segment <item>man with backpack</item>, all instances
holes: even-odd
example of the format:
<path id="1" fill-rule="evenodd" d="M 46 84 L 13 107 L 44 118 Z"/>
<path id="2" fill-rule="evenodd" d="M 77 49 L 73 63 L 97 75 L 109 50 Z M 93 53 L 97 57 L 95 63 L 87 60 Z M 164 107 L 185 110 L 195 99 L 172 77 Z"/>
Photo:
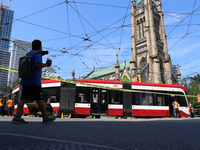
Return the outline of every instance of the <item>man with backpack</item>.
<path id="1" fill-rule="evenodd" d="M 41 111 L 43 116 L 43 123 L 49 123 L 55 120 L 56 118 L 52 116 L 47 116 L 47 114 L 44 101 L 42 97 L 41 78 L 42 72 L 42 68 L 46 67 L 50 67 L 52 62 L 50 61 L 52 60 L 47 59 L 46 63 L 42 63 L 42 44 L 40 40 L 34 40 L 32 43 L 32 50 L 29 52 L 28 52 L 26 56 L 30 56 L 30 62 L 31 74 L 25 77 L 19 77 L 23 79 L 20 81 L 20 85 L 22 85 L 22 94 L 19 101 L 18 102 L 17 110 L 16 114 L 12 120 L 12 123 L 17 124 L 24 124 L 29 123 L 20 117 L 23 113 L 23 110 L 24 104 L 28 99 L 35 100 L 36 100 Z M 19 68 L 19 76 L 21 72 L 25 72 L 22 67 L 21 71 Z M 20 69 L 20 64 L 19 67 Z"/>

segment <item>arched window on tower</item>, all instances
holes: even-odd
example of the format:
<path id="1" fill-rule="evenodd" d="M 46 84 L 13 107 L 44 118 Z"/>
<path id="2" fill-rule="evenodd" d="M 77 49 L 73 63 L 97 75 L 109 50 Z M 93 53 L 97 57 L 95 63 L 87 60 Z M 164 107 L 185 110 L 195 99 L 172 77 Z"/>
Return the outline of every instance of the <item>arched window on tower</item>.
<path id="1" fill-rule="evenodd" d="M 141 70 L 142 69 L 143 69 L 147 63 L 147 62 L 146 58 L 143 57 L 140 61 L 140 66 L 139 64 Z"/>
<path id="2" fill-rule="evenodd" d="M 163 62 L 161 58 L 160 59 L 160 75 L 162 83 L 165 84 L 164 70 L 163 66 Z"/>
<path id="3" fill-rule="evenodd" d="M 145 65 L 147 65 L 147 61 L 145 57 L 143 57 L 140 61 L 139 67 L 141 68 L 139 68 L 141 77 L 141 82 L 148 82 L 148 70 L 149 70 L 147 66 Z"/>

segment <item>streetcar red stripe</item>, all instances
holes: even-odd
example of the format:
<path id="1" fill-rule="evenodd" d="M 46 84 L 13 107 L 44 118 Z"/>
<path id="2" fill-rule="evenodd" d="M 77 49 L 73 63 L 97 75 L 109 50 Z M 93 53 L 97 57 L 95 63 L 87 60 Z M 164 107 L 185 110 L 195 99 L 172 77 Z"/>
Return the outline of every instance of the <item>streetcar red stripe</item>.
<path id="1" fill-rule="evenodd" d="M 155 110 L 141 109 L 135 109 L 133 110 L 132 111 L 132 116 L 143 116 L 150 117 L 148 116 L 155 117 L 169 117 L 169 110 Z M 190 115 L 189 115 L 184 112 L 180 110 L 179 113 L 180 117 L 190 117 Z"/>
<path id="2" fill-rule="evenodd" d="M 111 116 L 123 116 L 123 109 L 108 109 L 108 115 Z"/>
<path id="3" fill-rule="evenodd" d="M 90 115 L 90 108 L 76 107 L 75 108 L 75 114 L 82 115 Z"/>
<path id="4" fill-rule="evenodd" d="M 155 116 L 154 117 L 158 116 L 162 117 L 167 116 L 165 117 L 169 116 L 169 110 L 154 110 L 140 109 L 135 109 L 133 110 L 132 111 L 132 116 L 153 116 L 151 117 Z"/>
<path id="5" fill-rule="evenodd" d="M 51 83 L 58 83 L 62 81 L 54 80 L 42 80 L 41 82 L 42 84 Z"/>

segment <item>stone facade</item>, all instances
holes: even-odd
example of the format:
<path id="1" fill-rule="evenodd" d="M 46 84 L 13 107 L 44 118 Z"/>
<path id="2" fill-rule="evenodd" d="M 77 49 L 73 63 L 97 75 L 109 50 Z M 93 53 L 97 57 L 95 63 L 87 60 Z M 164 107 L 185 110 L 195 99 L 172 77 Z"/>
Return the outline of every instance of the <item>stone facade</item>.
<path id="1" fill-rule="evenodd" d="M 174 77 L 172 75 L 171 68 L 172 64 L 170 56 L 168 52 L 167 41 L 167 37 L 165 31 L 164 21 L 164 17 L 162 9 L 162 5 L 160 0 L 133 0 L 131 6 L 131 12 L 132 34 L 132 52 L 128 67 L 126 62 L 123 70 L 120 70 L 120 65 L 118 61 L 118 55 L 117 60 L 115 66 L 115 72 L 109 74 L 105 74 L 98 77 L 98 79 L 108 79 L 112 80 L 113 79 L 117 80 L 125 75 L 129 78 L 132 76 L 136 76 L 137 74 L 141 74 L 141 81 L 144 82 L 156 83 L 171 84 L 181 84 L 181 74 L 178 66 L 177 71 L 177 80 L 174 80 Z M 115 73 L 115 77 L 113 76 Z"/>

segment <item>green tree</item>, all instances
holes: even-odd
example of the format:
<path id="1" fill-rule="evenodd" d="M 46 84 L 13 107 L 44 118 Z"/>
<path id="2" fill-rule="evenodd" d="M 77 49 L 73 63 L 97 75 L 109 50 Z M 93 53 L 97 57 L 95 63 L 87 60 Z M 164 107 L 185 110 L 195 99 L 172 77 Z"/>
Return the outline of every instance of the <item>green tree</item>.
<path id="1" fill-rule="evenodd" d="M 11 88 L 13 87 L 8 86 L 5 86 L 2 91 L 5 93 L 13 89 Z"/>
<path id="2" fill-rule="evenodd" d="M 132 82 L 132 78 L 134 78 L 134 76 L 131 76 L 130 80 L 127 76 L 124 75 L 122 78 L 119 78 L 120 81 L 127 82 Z"/>
<path id="3" fill-rule="evenodd" d="M 194 76 L 194 80 L 198 83 L 200 84 L 200 74 L 196 74 L 198 75 Z"/>
<path id="4" fill-rule="evenodd" d="M 16 82 L 15 80 L 12 88 L 17 87 L 15 86 L 19 85 L 21 80 L 19 79 L 16 80 Z"/>
<path id="5" fill-rule="evenodd" d="M 194 76 L 194 80 L 196 81 L 191 82 L 188 88 L 186 88 L 187 94 L 188 95 L 192 95 L 197 96 L 197 94 L 200 94 L 200 87 L 199 89 L 200 83 L 200 76 L 198 73 L 197 76 Z M 195 108 L 200 107 L 200 103 L 198 103 L 197 98 L 194 98 L 190 97 L 188 98 L 189 102 L 193 103 L 192 104 Z"/>
<path id="6" fill-rule="evenodd" d="M 55 69 L 51 67 L 49 67 L 44 69 L 43 70 L 43 75 L 50 76 L 56 73 Z"/>

